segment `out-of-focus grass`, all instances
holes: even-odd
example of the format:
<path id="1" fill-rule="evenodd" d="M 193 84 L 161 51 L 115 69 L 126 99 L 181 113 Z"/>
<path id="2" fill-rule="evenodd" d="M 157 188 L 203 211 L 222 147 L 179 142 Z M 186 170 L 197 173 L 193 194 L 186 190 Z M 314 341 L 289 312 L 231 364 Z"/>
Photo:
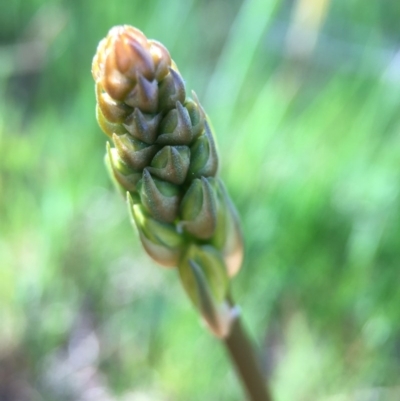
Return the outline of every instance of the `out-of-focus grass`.
<path id="1" fill-rule="evenodd" d="M 379 400 L 399 400 L 400 361 L 400 199 L 400 126 L 399 7 L 396 2 L 327 1 L 318 9 L 312 0 L 282 1 L 135 1 L 115 3 L 94 1 L 49 3 L 33 1 L 1 3 L 0 17 L 0 400 L 85 400 L 95 395 L 95 399 L 152 400 L 240 400 L 242 392 L 219 345 L 199 324 L 172 271 L 160 269 L 145 256 L 129 225 L 123 201 L 113 191 L 103 168 L 104 138 L 95 122 L 93 85 L 89 67 L 97 44 L 113 24 L 131 23 L 168 46 L 190 88 L 196 90 L 214 124 L 223 161 L 221 173 L 243 218 L 247 253 L 245 265 L 232 286 L 248 327 L 261 346 L 262 359 L 269 372 L 277 400 L 366 400 L 376 393 Z"/>

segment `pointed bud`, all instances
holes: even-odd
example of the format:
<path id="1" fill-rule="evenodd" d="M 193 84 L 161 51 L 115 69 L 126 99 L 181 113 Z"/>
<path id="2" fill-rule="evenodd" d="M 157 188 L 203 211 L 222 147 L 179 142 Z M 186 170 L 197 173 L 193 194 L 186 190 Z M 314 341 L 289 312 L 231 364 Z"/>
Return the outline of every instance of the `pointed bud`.
<path id="1" fill-rule="evenodd" d="M 96 97 L 98 105 L 102 113 L 107 121 L 114 123 L 122 123 L 127 116 L 132 112 L 132 108 L 121 102 L 117 102 L 110 97 L 107 93 L 103 91 L 102 87 L 98 83 L 96 86 Z"/>
<path id="2" fill-rule="evenodd" d="M 111 148 L 109 142 L 107 142 L 106 151 L 105 162 L 110 175 L 113 181 L 117 188 L 124 195 L 128 191 L 132 192 L 136 190 L 136 183 L 140 180 L 142 173 L 132 169 L 119 157 L 117 149 Z"/>
<path id="3" fill-rule="evenodd" d="M 222 338 L 228 335 L 235 316 L 234 312 L 227 302 L 228 288 L 229 283 L 224 264 L 218 252 L 211 246 L 203 246 L 191 245 L 187 251 L 178 266 L 181 280 L 186 291 L 195 306 L 199 311 L 212 332 L 218 337 Z"/>
<path id="4" fill-rule="evenodd" d="M 153 79 L 154 75 L 154 63 L 152 58 L 148 51 L 149 47 L 146 37 L 138 30 L 128 30 L 123 27 L 116 27 L 115 35 L 112 29 L 108 35 L 114 36 L 114 42 L 113 47 L 110 46 L 110 57 L 114 49 L 116 65 L 119 71 L 131 80 L 136 80 L 137 75 L 145 76 L 148 79 Z"/>
<path id="5" fill-rule="evenodd" d="M 146 167 L 151 161 L 153 157 L 159 149 L 159 147 L 155 145 L 148 145 L 134 138 L 130 134 L 119 135 L 113 134 L 112 138 L 117 149 L 120 157 L 129 167 L 136 170 L 140 170 Z"/>
<path id="6" fill-rule="evenodd" d="M 165 146 L 155 155 L 151 163 L 151 167 L 148 167 L 147 170 L 154 175 L 173 184 L 179 185 L 183 183 L 185 180 L 189 166 L 190 160 L 190 149 L 186 146 Z"/>
<path id="7" fill-rule="evenodd" d="M 205 123 L 205 131 L 194 143 L 191 147 L 191 159 L 188 176 L 191 178 L 200 177 L 204 176 L 205 177 L 215 176 L 218 169 L 218 157 L 213 136 L 207 120 Z"/>
<path id="8" fill-rule="evenodd" d="M 171 59 L 170 55 L 168 51 L 160 42 L 153 40 L 149 40 L 148 42 L 150 45 L 150 53 L 153 59 L 155 67 L 155 78 L 159 83 L 169 72 L 169 68 L 171 64 Z"/>
<path id="9" fill-rule="evenodd" d="M 169 69 L 169 73 L 161 82 L 159 88 L 159 105 L 160 109 L 165 110 L 171 109 L 175 107 L 177 101 L 184 103 L 186 96 L 185 88 L 183 80 L 180 74 L 174 69 L 170 67 Z"/>
<path id="10" fill-rule="evenodd" d="M 192 133 L 192 137 L 195 138 L 202 134 L 204 130 L 204 126 L 205 120 L 203 116 L 202 111 L 198 104 L 190 99 L 186 101 L 184 105 L 188 112 L 190 118 L 191 124 Z"/>
<path id="11" fill-rule="evenodd" d="M 138 108 L 142 111 L 146 113 L 156 113 L 158 106 L 158 86 L 156 80 L 149 81 L 141 75 L 138 75 L 136 84 L 130 93 L 126 96 L 124 100 L 126 104 L 134 108 Z"/>
<path id="12" fill-rule="evenodd" d="M 216 225 L 216 203 L 214 191 L 206 178 L 202 177 L 201 179 L 195 179 L 187 191 L 181 203 L 181 216 L 182 220 L 179 224 L 185 231 L 200 239 L 208 239 L 212 237 L 215 231 Z"/>
<path id="13" fill-rule="evenodd" d="M 192 261 L 199 265 L 206 279 L 212 295 L 218 303 L 226 299 L 228 294 L 229 281 L 223 259 L 222 260 L 220 253 L 213 246 L 207 245 L 198 246 L 200 245 L 191 244 L 188 248 L 179 265 L 179 267 L 181 278 L 184 278 L 183 283 L 188 288 L 188 292 L 194 303 L 196 304 L 196 298 L 193 290 L 194 284 L 191 280 L 193 278 L 190 271 L 192 269 L 188 269 L 189 261 Z"/>
<path id="14" fill-rule="evenodd" d="M 157 129 L 162 117 L 161 114 L 155 115 L 156 116 L 143 114 L 138 108 L 135 108 L 132 114 L 128 117 L 126 119 L 124 126 L 131 135 L 137 139 L 148 144 L 153 144 L 157 137 Z"/>
<path id="15" fill-rule="evenodd" d="M 197 95 L 193 89 L 191 92 L 193 100 L 197 106 L 197 107 L 202 119 L 204 120 L 208 119 L 207 118 L 206 114 L 199 100 Z"/>
<path id="16" fill-rule="evenodd" d="M 179 102 L 176 103 L 176 108 L 170 111 L 164 118 L 161 123 L 160 128 L 160 134 L 157 139 L 157 143 L 161 144 L 180 145 L 184 145 L 188 144 L 192 141 L 193 137 L 191 122 L 189 114 L 187 109 Z"/>
<path id="17" fill-rule="evenodd" d="M 151 258 L 152 258 L 158 263 L 167 267 L 173 267 L 177 266 L 182 254 L 185 245 L 183 237 L 177 232 L 175 225 L 165 223 L 161 223 L 150 216 L 140 204 L 135 204 L 131 196 L 128 192 L 127 195 L 128 208 L 130 215 L 132 224 L 136 226 L 143 246 Z"/>
<path id="18" fill-rule="evenodd" d="M 113 32 L 114 29 L 121 31 L 125 31 L 126 36 L 134 38 L 136 42 L 138 42 L 143 48 L 148 49 L 148 40 L 144 33 L 137 28 L 129 25 L 121 25 L 123 26 L 118 26 L 111 28 L 110 32 Z"/>
<path id="19" fill-rule="evenodd" d="M 212 186 L 216 195 L 217 224 L 215 232 L 210 242 L 222 253 L 229 276 L 232 277 L 239 271 L 243 261 L 244 247 L 242 233 L 240 227 L 239 218 L 235 208 L 223 184 L 219 179 L 209 178 L 210 185 Z"/>
<path id="20" fill-rule="evenodd" d="M 134 84 L 130 79 L 122 74 L 117 68 L 115 55 L 114 51 L 109 51 L 111 52 L 106 53 L 106 57 L 104 63 L 104 67 L 102 79 L 100 80 L 100 84 L 109 95 L 113 99 L 117 101 L 122 101 L 129 92 Z"/>
<path id="21" fill-rule="evenodd" d="M 160 221 L 169 223 L 174 221 L 178 214 L 180 196 L 179 189 L 177 186 L 161 180 L 153 178 L 147 169 L 144 169 L 142 179 L 137 185 L 142 204 L 146 207 L 154 218 Z"/>
<path id="22" fill-rule="evenodd" d="M 99 125 L 105 134 L 111 137 L 114 133 L 118 135 L 126 134 L 126 130 L 122 124 L 109 122 L 104 116 L 99 106 L 100 105 L 97 105 L 96 110 L 96 117 Z"/>

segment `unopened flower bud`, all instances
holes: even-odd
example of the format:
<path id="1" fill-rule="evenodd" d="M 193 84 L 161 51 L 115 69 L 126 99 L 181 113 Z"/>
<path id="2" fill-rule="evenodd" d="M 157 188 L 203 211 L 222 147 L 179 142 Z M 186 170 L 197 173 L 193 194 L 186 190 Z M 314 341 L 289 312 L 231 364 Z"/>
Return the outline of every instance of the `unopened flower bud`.
<path id="1" fill-rule="evenodd" d="M 106 150 L 105 163 L 111 178 L 118 189 L 123 195 L 128 191 L 135 191 L 137 182 L 139 181 L 142 175 L 141 171 L 136 171 L 131 168 L 119 157 L 117 149 L 111 148 L 109 142 L 107 142 Z"/>
<path id="2" fill-rule="evenodd" d="M 161 144 L 184 145 L 190 144 L 194 138 L 190 116 L 188 110 L 178 101 L 176 104 L 176 108 L 170 111 L 164 118 L 161 123 L 160 128 L 160 133 L 157 139 L 157 143 Z"/>
<path id="3" fill-rule="evenodd" d="M 193 140 L 203 133 L 205 126 L 205 120 L 203 112 L 200 105 L 196 102 L 188 98 L 184 105 L 188 112 L 191 122 L 192 138 L 193 136 Z"/>
<path id="4" fill-rule="evenodd" d="M 118 102 L 111 98 L 109 94 L 103 91 L 101 86 L 98 83 L 96 86 L 96 97 L 99 109 L 106 120 L 112 123 L 122 123 L 127 116 L 132 112 L 132 108 L 128 106 L 122 102 Z M 107 135 L 112 135 L 111 134 L 105 131 Z"/>
<path id="5" fill-rule="evenodd" d="M 200 239 L 208 239 L 212 237 L 215 231 L 216 225 L 216 203 L 214 191 L 206 178 L 202 177 L 203 178 L 193 180 L 191 185 L 182 200 L 181 207 L 181 217 L 182 221 L 179 224 L 185 231 Z"/>
<path id="6" fill-rule="evenodd" d="M 148 145 L 134 138 L 130 134 L 119 135 L 113 134 L 112 138 L 117 150 L 120 157 L 127 165 L 136 170 L 140 170 L 146 167 L 151 161 L 153 157 L 160 148 L 156 145 Z"/>
<path id="7" fill-rule="evenodd" d="M 162 222 L 172 222 L 176 219 L 178 215 L 180 196 L 180 192 L 178 187 L 172 184 L 152 177 L 150 173 L 147 169 L 144 169 L 142 178 L 137 185 L 142 204 L 146 207 L 152 216 Z"/>
<path id="8" fill-rule="evenodd" d="M 219 179 L 213 178 L 209 178 L 210 185 L 212 186 L 216 195 L 216 207 L 217 223 L 215 232 L 210 241 L 221 252 L 225 262 L 229 276 L 232 277 L 237 274 L 242 264 L 244 250 L 242 234 L 240 227 L 239 218 L 235 208 L 230 199 L 223 184 Z"/>
<path id="9" fill-rule="evenodd" d="M 114 99 L 118 101 L 122 101 L 127 94 L 131 89 L 133 85 L 132 81 L 125 76 L 116 68 L 115 59 L 115 54 L 111 53 L 105 60 L 103 72 L 103 76 L 100 82 L 105 91 Z"/>
<path id="10" fill-rule="evenodd" d="M 158 86 L 156 80 L 148 80 L 143 76 L 138 74 L 136 81 L 136 84 L 130 92 L 126 96 L 124 100 L 126 104 L 134 108 L 138 108 L 142 111 L 146 113 L 156 113 L 158 106 Z"/>
<path id="11" fill-rule="evenodd" d="M 224 263 L 218 251 L 212 247 L 207 245 L 203 246 L 192 245 L 190 246 L 179 264 L 179 272 L 182 283 L 188 295 L 213 333 L 217 336 L 222 338 L 228 335 L 232 324 L 236 316 L 227 299 L 229 283 Z"/>
<path id="12" fill-rule="evenodd" d="M 128 192 L 127 196 L 128 208 L 133 224 L 137 227 L 142 244 L 149 255 L 151 257 L 160 264 L 167 267 L 174 267 L 178 264 L 185 246 L 183 237 L 177 232 L 175 225 L 166 223 L 162 223 L 150 216 L 140 204 L 134 204 L 131 196 Z"/>
<path id="13" fill-rule="evenodd" d="M 205 132 L 199 137 L 197 139 L 191 147 L 191 160 L 188 174 L 190 178 L 215 176 L 218 170 L 218 156 L 214 140 L 209 123 L 205 120 Z"/>
<path id="14" fill-rule="evenodd" d="M 113 123 L 106 119 L 99 106 L 97 106 L 96 111 L 96 115 L 99 125 L 105 134 L 109 136 L 110 138 L 115 132 L 115 134 L 120 135 L 124 134 L 127 132 L 123 125 L 119 123 Z"/>
<path id="15" fill-rule="evenodd" d="M 159 94 L 160 96 L 159 101 L 159 105 L 160 109 L 166 110 L 174 108 L 177 101 L 184 103 L 186 97 L 185 86 L 182 78 L 180 74 L 174 69 L 170 67 L 169 69 L 169 73 L 161 82 L 159 88 Z"/>
<path id="16" fill-rule="evenodd" d="M 161 114 L 151 115 L 142 113 L 139 108 L 135 108 L 132 114 L 131 114 L 126 118 L 124 126 L 129 133 L 134 137 L 139 140 L 148 144 L 153 144 L 157 137 L 157 132 L 158 126 L 161 120 Z"/>
<path id="17" fill-rule="evenodd" d="M 155 78 L 160 82 L 169 72 L 169 68 L 171 64 L 171 58 L 169 53 L 167 49 L 159 42 L 155 40 L 149 40 L 150 48 L 149 50 L 154 62 L 155 68 Z"/>
<path id="18" fill-rule="evenodd" d="M 115 60 L 115 65 L 119 72 L 123 74 L 133 82 L 139 74 L 149 79 L 153 79 L 155 69 L 154 62 L 149 52 L 149 45 L 147 39 L 143 33 L 137 29 L 126 28 L 126 26 L 118 26 L 110 30 L 108 36 L 111 37 L 112 44 L 109 45 L 109 58 L 114 54 Z"/>
<path id="19" fill-rule="evenodd" d="M 185 180 L 189 166 L 190 160 L 190 149 L 186 146 L 164 146 L 154 157 L 151 163 L 151 167 L 148 167 L 147 170 L 154 175 L 164 180 L 177 185 L 182 184 Z"/>

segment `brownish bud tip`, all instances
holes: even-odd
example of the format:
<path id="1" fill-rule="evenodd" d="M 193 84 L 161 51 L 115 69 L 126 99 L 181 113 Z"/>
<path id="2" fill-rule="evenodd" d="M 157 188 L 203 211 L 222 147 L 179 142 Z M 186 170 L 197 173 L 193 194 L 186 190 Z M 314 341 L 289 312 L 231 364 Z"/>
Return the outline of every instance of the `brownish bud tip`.
<path id="1" fill-rule="evenodd" d="M 168 51 L 160 42 L 153 40 L 149 40 L 150 48 L 150 53 L 153 59 L 155 67 L 155 78 L 160 82 L 169 72 L 169 68 L 171 65 L 171 59 L 170 55 Z"/>
<path id="2" fill-rule="evenodd" d="M 113 99 L 122 101 L 135 85 L 139 76 L 143 77 L 150 81 L 155 78 L 156 72 L 160 76 L 165 75 L 166 66 L 162 67 L 162 56 L 167 57 L 166 63 L 170 62 L 170 57 L 165 55 L 159 50 L 158 52 L 154 49 L 150 51 L 151 46 L 144 34 L 135 28 L 127 26 L 117 26 L 110 30 L 107 37 L 100 42 L 92 64 L 92 74 L 96 82 L 101 84 L 104 89 Z M 154 60 L 154 53 L 158 53 L 161 58 Z M 157 64 L 156 70 L 155 60 Z"/>

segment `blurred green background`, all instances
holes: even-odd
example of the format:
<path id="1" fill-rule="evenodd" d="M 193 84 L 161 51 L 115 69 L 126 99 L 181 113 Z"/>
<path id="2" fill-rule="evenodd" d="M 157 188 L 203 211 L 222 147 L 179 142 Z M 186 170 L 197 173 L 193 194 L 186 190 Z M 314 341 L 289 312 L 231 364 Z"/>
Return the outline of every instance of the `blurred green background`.
<path id="1" fill-rule="evenodd" d="M 11 0 L 0 4 L 0 401 L 114 401 L 152 401 L 243 400 L 243 393 L 221 345 L 203 328 L 179 284 L 175 271 L 159 268 L 144 254 L 129 223 L 123 200 L 114 192 L 102 164 L 106 138 L 95 123 L 95 99 L 90 67 L 98 42 L 115 24 L 132 24 L 168 47 L 189 87 L 195 90 L 214 124 L 222 160 L 221 174 L 241 215 L 246 239 L 246 262 L 232 286 L 249 331 L 260 346 L 260 354 L 278 401 L 343 401 L 400 400 L 400 3 L 396 0 L 189 0 L 71 1 Z"/>

